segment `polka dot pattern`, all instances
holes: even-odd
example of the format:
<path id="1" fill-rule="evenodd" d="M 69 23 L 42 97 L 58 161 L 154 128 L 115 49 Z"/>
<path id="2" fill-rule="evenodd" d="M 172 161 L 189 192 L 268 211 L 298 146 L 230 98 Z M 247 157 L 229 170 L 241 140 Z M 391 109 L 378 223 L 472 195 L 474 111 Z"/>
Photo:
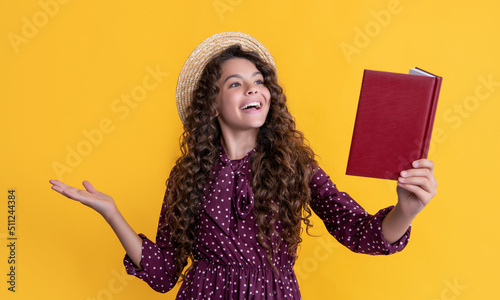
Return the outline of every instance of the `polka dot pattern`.
<path id="1" fill-rule="evenodd" d="M 346 193 L 340 192 L 332 182 L 327 174 L 319 168 L 313 177 L 309 185 L 313 198 L 311 202 L 311 208 L 323 221 L 329 233 L 333 236 L 341 243 L 353 252 L 375 255 L 386 255 L 395 253 L 401 251 L 409 241 L 409 237 L 411 230 L 411 225 L 404 235 L 396 242 L 390 245 L 384 238 L 381 231 L 382 221 L 394 206 L 387 207 L 379 211 L 373 216 L 369 214 L 354 200 Z"/>
<path id="2" fill-rule="evenodd" d="M 273 263 L 280 270 L 278 275 L 271 267 L 266 259 L 267 251 L 257 243 L 258 229 L 253 210 L 253 193 L 251 189 L 252 177 L 250 159 L 255 150 L 250 151 L 242 160 L 229 160 L 223 148 L 221 148 L 219 160 L 215 165 L 203 191 L 202 206 L 196 231 L 197 238 L 193 251 L 195 259 L 194 265 L 187 276 L 188 281 L 183 281 L 176 299 L 301 299 L 300 292 L 293 268 L 294 260 L 287 252 L 287 245 L 281 243 L 273 259 Z M 409 241 L 410 227 L 400 240 L 392 244 L 385 241 L 381 232 L 381 222 L 393 206 L 380 210 L 376 215 L 370 215 L 347 194 L 339 191 L 324 172 L 319 167 L 309 184 L 312 196 L 311 209 L 322 219 L 330 233 L 341 243 L 354 252 L 375 255 L 379 254 L 386 255 L 401 251 Z M 154 290 L 164 293 L 173 288 L 177 281 L 173 259 L 174 248 L 170 242 L 170 232 L 159 229 L 154 243 L 142 234 L 142 253 L 141 268 L 137 268 L 126 254 L 124 264 L 128 273 L 137 277 L 148 283 Z M 159 225 L 164 222 L 166 208 L 165 200 L 171 188 L 167 187 L 160 217 Z M 284 232 L 280 222 L 276 222 L 275 228 L 278 233 Z"/>

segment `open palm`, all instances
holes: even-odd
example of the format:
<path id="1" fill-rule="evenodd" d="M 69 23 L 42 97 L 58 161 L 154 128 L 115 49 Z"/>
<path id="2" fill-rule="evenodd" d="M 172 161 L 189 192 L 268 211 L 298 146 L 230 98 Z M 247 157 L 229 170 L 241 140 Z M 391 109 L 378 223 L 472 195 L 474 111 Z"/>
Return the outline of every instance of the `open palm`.
<path id="1" fill-rule="evenodd" d="M 102 215 L 105 219 L 112 214 L 117 210 L 116 205 L 112 197 L 97 190 L 93 186 L 90 182 L 86 181 L 82 183 L 85 188 L 85 190 L 78 189 L 74 187 L 69 186 L 62 182 L 58 180 L 50 180 L 49 182 L 53 185 L 52 189 L 69 198 L 79 202 L 93 209 Z"/>

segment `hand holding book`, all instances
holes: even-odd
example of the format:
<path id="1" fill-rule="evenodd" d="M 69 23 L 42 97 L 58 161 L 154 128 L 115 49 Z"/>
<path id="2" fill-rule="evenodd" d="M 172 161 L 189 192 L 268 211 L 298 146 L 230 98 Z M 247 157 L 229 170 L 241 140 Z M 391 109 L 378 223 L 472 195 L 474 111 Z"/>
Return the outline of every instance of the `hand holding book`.
<path id="1" fill-rule="evenodd" d="M 397 180 L 398 203 L 384 219 L 382 225 L 382 234 L 389 243 L 394 243 L 402 236 L 418 213 L 425 207 L 436 194 L 437 188 L 437 182 L 434 176 L 434 163 L 427 158 L 432 130 L 442 78 L 419 69 L 411 69 L 409 74 L 402 74 L 377 71 L 365 70 L 360 95 L 346 174 L 360 176 Z"/>
<path id="2" fill-rule="evenodd" d="M 413 162 L 413 168 L 401 172 L 401 177 L 398 178 L 397 195 L 398 193 L 398 202 L 395 206 L 384 219 L 382 223 L 382 233 L 385 239 L 391 244 L 399 240 L 406 231 L 416 216 L 431 200 L 437 194 L 437 182 L 434 176 L 434 163 L 427 159 L 421 159 Z"/>

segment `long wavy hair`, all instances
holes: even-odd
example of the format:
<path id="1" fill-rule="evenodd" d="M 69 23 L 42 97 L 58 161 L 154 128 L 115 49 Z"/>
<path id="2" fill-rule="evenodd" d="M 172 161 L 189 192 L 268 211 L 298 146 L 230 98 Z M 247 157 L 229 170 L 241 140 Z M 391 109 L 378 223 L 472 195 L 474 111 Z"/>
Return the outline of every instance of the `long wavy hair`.
<path id="1" fill-rule="evenodd" d="M 286 105 L 286 96 L 278 82 L 275 68 L 261 59 L 257 53 L 243 50 L 239 45 L 233 45 L 208 62 L 194 91 L 192 103 L 188 108 L 180 143 L 181 155 L 176 162 L 175 170 L 167 181 L 170 191 L 167 201 L 168 207 L 164 226 L 168 226 L 171 233 L 171 241 L 175 248 L 176 275 L 184 279 L 192 264 L 182 273 L 189 260 L 193 263 L 194 257 L 192 252 L 196 237 L 196 226 L 199 216 L 203 187 L 218 157 L 222 133 L 217 119 L 216 98 L 219 90 L 216 84 L 222 73 L 221 64 L 232 58 L 243 58 L 252 62 L 263 75 L 265 86 L 269 89 L 271 97 L 269 113 L 265 122 L 258 132 L 256 152 L 252 157 L 252 188 L 254 192 L 254 205 L 256 221 L 258 225 L 257 242 L 267 250 L 267 261 L 278 272 L 272 261 L 273 257 L 281 242 L 273 243 L 276 239 L 271 237 L 281 235 L 282 240 L 287 244 L 288 254 L 296 258 L 297 247 L 301 241 L 301 223 L 306 224 L 306 232 L 311 227 L 310 192 L 308 185 L 316 165 L 315 156 L 301 132 L 296 129 L 295 122 Z M 284 232 L 278 234 L 275 229 L 278 219 L 281 223 Z"/>

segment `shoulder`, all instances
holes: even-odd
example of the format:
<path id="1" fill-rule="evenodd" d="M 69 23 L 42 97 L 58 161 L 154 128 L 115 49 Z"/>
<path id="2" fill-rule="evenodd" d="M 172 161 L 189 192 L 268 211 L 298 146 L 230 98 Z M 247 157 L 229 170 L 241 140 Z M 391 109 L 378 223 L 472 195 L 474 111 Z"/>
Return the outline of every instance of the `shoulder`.
<path id="1" fill-rule="evenodd" d="M 330 178 L 326 173 L 317 163 L 314 163 L 310 165 L 311 171 L 311 178 L 308 185 L 312 186 L 316 185 L 320 185 L 330 180 Z"/>
<path id="2" fill-rule="evenodd" d="M 340 193 L 335 183 L 332 181 L 330 176 L 321 168 L 317 165 L 315 165 L 313 170 L 313 174 L 309 182 L 309 186 L 311 193 L 312 199 L 322 198 L 326 198 L 334 196 L 337 197 L 341 195 L 347 195 L 344 193 Z"/>

